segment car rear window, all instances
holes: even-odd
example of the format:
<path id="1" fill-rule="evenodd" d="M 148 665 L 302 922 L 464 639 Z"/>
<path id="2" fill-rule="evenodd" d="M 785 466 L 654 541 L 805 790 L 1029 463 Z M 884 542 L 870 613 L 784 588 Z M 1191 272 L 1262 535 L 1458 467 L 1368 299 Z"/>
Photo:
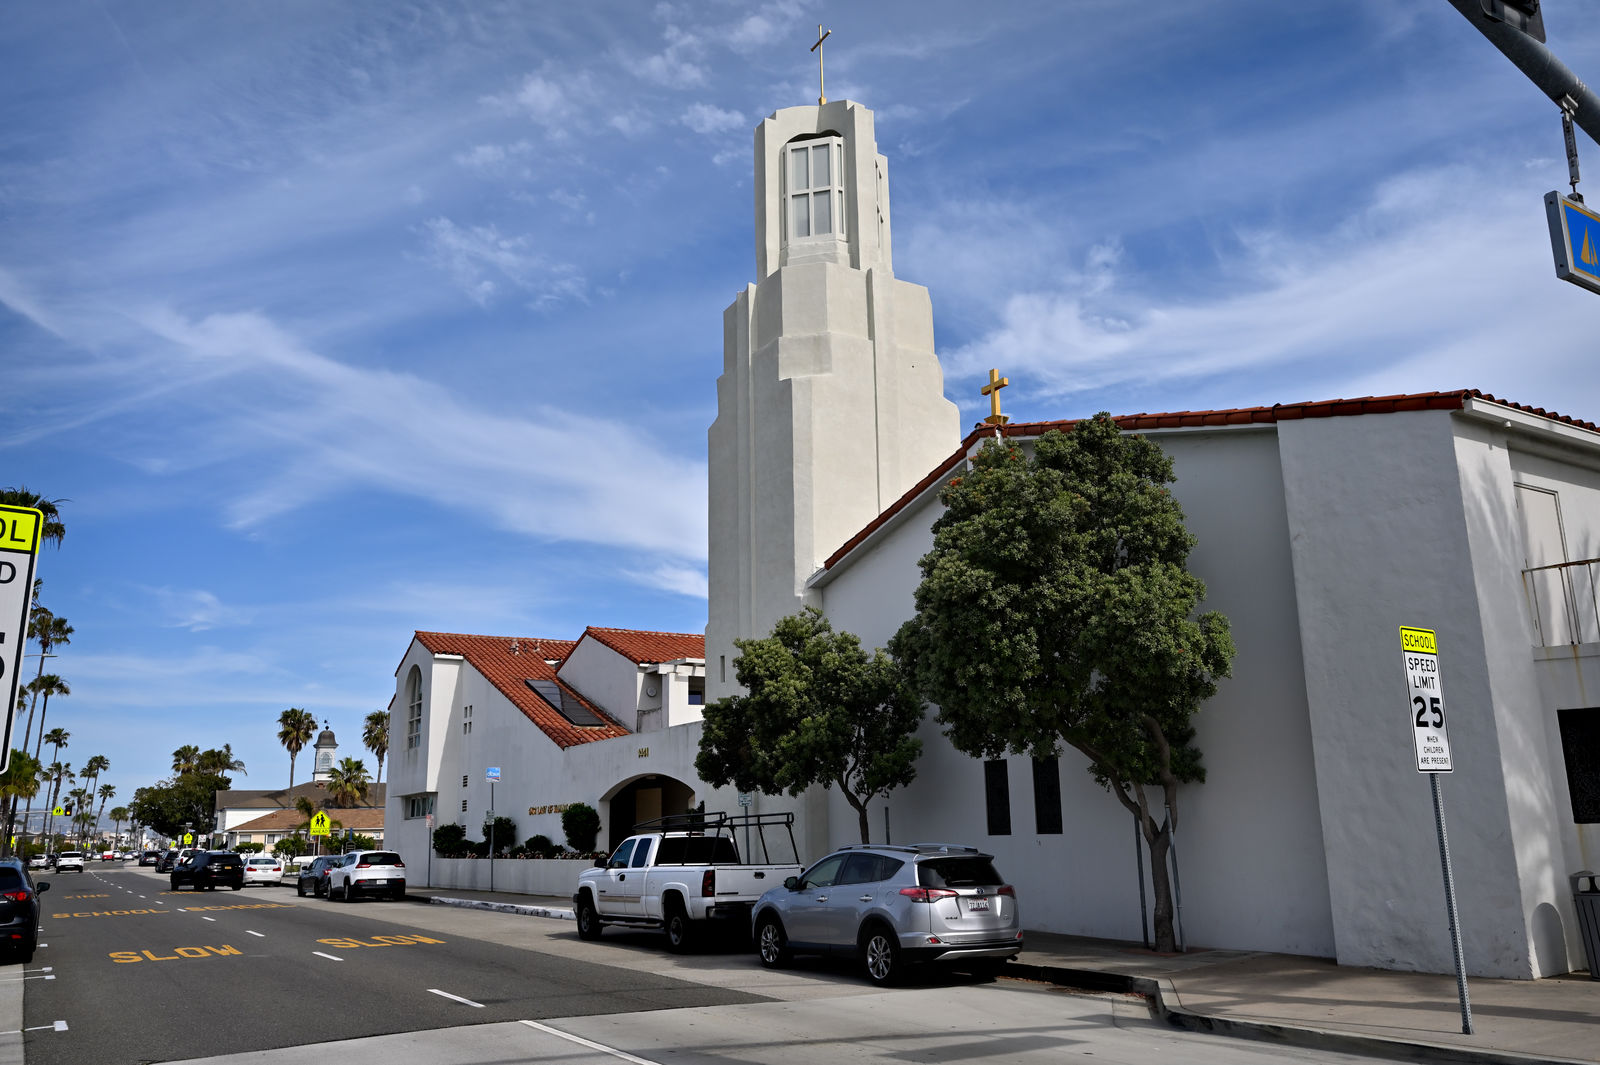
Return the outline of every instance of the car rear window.
<path id="1" fill-rule="evenodd" d="M 373 852 L 364 856 L 363 860 L 370 865 L 399 865 L 403 863 L 397 853 L 389 852 Z"/>
<path id="2" fill-rule="evenodd" d="M 14 891 L 24 886 L 23 878 L 20 871 L 9 867 L 0 867 L 0 891 Z"/>
<path id="3" fill-rule="evenodd" d="M 242 859 L 237 854 L 218 854 L 210 856 L 209 863 L 226 866 L 242 866 Z"/>
<path id="4" fill-rule="evenodd" d="M 920 886 L 952 888 L 997 885 L 1005 883 L 988 857 L 942 856 L 925 859 L 917 864 L 918 882 Z"/>
<path id="5" fill-rule="evenodd" d="M 248 860 L 248 864 L 252 866 L 274 866 L 278 864 L 276 859 L 266 858 L 253 858 Z"/>

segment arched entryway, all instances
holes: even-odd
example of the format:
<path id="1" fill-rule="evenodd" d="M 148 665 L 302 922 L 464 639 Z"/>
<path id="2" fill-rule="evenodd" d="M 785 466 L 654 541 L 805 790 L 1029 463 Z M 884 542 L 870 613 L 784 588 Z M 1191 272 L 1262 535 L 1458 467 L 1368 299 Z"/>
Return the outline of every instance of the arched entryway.
<path id="1" fill-rule="evenodd" d="M 649 774 L 629 780 L 617 787 L 609 797 L 607 823 L 602 833 L 608 852 L 614 849 L 631 834 L 636 824 L 666 815 L 684 813 L 694 809 L 696 802 L 694 791 L 688 784 L 667 775 Z"/>

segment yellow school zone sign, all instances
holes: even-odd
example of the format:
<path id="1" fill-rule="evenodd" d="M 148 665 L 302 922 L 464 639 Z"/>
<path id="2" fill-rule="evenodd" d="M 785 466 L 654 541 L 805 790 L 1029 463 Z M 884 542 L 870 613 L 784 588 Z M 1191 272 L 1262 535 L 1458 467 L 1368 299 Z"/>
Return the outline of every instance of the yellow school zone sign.
<path id="1" fill-rule="evenodd" d="M 330 836 L 330 819 L 325 811 L 319 811 L 311 818 L 309 831 L 311 836 Z"/>

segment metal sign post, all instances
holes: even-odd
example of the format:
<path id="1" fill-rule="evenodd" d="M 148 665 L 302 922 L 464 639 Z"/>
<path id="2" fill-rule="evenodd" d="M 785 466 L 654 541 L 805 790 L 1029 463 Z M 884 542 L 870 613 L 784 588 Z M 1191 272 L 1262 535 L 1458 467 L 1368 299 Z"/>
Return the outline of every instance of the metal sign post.
<path id="1" fill-rule="evenodd" d="M 6 693 L 3 734 L 0 738 L 0 773 L 8 767 L 16 712 L 20 668 L 27 636 L 36 561 L 44 522 L 42 512 L 32 508 L 0 506 L 0 690 Z"/>
<path id="2" fill-rule="evenodd" d="M 1403 661 L 1407 676 L 1409 703 L 1418 772 L 1427 774 L 1430 782 L 1442 870 L 1463 1034 L 1473 1034 L 1470 1002 L 1465 976 L 1464 961 L 1439 774 L 1454 772 L 1446 727 L 1445 706 L 1439 667 L 1436 633 L 1432 630 L 1401 626 Z"/>
<path id="3" fill-rule="evenodd" d="M 488 811 L 489 877 L 489 889 L 492 893 L 494 889 L 494 860 L 495 856 L 494 835 L 494 823 L 496 815 L 494 807 L 494 791 L 495 783 L 499 781 L 501 776 L 501 771 L 499 767 L 487 767 L 486 772 L 486 779 L 490 786 L 490 807 Z"/>

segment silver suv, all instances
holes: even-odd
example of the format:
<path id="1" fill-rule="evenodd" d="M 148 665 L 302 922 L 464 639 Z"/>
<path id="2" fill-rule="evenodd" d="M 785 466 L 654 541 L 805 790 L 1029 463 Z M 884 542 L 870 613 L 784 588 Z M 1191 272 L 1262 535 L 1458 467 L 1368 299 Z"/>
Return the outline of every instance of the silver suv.
<path id="1" fill-rule="evenodd" d="M 770 968 L 785 966 L 794 953 L 841 954 L 858 956 L 870 981 L 884 986 L 898 981 L 908 965 L 925 962 L 976 963 L 972 968 L 987 968 L 1015 957 L 1024 945 L 1015 890 L 1000 877 L 990 856 L 972 847 L 927 844 L 912 846 L 844 846 L 760 897 L 753 911 L 753 934 L 761 963 Z"/>

